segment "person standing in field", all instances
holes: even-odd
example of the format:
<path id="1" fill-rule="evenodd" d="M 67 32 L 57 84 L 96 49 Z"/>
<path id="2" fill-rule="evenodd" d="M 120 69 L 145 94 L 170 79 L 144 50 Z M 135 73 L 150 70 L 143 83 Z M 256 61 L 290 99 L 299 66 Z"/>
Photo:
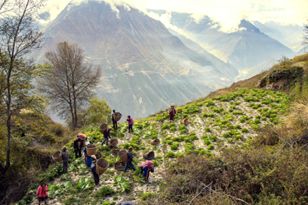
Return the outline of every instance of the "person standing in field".
<path id="1" fill-rule="evenodd" d="M 134 122 L 131 116 L 129 115 L 127 119 L 128 127 L 128 131 L 129 133 L 133 133 L 133 128 Z"/>
<path id="2" fill-rule="evenodd" d="M 39 205 L 42 203 L 40 202 L 45 202 L 43 203 L 47 204 L 48 196 L 48 185 L 46 183 L 42 182 L 41 182 L 37 189 L 36 194 L 38 201 Z"/>
<path id="3" fill-rule="evenodd" d="M 63 163 L 63 172 L 66 173 L 67 173 L 68 169 L 68 165 L 69 157 L 67 150 L 67 148 L 65 147 L 62 149 L 61 156 Z"/>
<path id="4" fill-rule="evenodd" d="M 118 125 L 116 117 L 116 112 L 114 109 L 112 114 L 111 118 L 112 116 L 112 121 L 114 130 L 117 130 L 118 129 Z"/>
<path id="5" fill-rule="evenodd" d="M 129 148 L 128 152 L 127 153 L 127 160 L 126 164 L 125 169 L 124 171 L 126 172 L 130 169 L 131 169 L 135 171 L 136 170 L 133 164 L 133 159 L 134 157 L 132 152 L 132 148 Z"/>
<path id="6" fill-rule="evenodd" d="M 169 119 L 170 121 L 174 121 L 175 115 L 176 115 L 176 111 L 175 106 L 171 106 L 170 110 L 169 111 Z"/>

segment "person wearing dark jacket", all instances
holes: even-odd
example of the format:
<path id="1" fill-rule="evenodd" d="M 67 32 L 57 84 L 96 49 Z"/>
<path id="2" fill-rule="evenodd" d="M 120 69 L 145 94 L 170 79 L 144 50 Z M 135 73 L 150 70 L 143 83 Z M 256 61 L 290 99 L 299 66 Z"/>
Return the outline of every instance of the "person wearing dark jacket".
<path id="1" fill-rule="evenodd" d="M 132 162 L 133 162 L 133 157 L 134 157 L 132 153 L 132 148 L 129 148 L 128 152 L 127 153 L 127 162 L 125 168 L 124 172 L 125 171 L 126 173 L 128 169 L 131 169 L 135 171 L 136 170 Z"/>
<path id="2" fill-rule="evenodd" d="M 127 119 L 128 127 L 128 132 L 131 133 L 133 132 L 133 128 L 134 122 L 130 115 L 129 115 Z"/>
<path id="3" fill-rule="evenodd" d="M 111 129 L 107 127 L 103 132 L 104 138 L 103 143 L 102 141 L 102 145 L 106 143 L 107 146 L 109 144 L 110 134 Z"/>
<path id="4" fill-rule="evenodd" d="M 112 121 L 114 130 L 117 130 L 118 126 L 116 118 L 116 112 L 114 109 L 112 114 L 111 118 L 112 116 Z"/>
<path id="5" fill-rule="evenodd" d="M 73 145 L 74 149 L 75 157 L 78 158 L 82 156 L 82 147 L 83 143 L 81 139 L 77 136 L 77 138 L 74 142 Z"/>
<path id="6" fill-rule="evenodd" d="M 67 150 L 67 148 L 65 147 L 62 149 L 61 156 L 63 163 L 63 172 L 66 173 L 67 173 L 68 169 L 68 164 L 69 156 Z"/>
<path id="7" fill-rule="evenodd" d="M 174 121 L 174 118 L 176 114 L 176 110 L 174 106 L 171 106 L 170 110 L 169 111 L 169 119 L 170 121 Z"/>

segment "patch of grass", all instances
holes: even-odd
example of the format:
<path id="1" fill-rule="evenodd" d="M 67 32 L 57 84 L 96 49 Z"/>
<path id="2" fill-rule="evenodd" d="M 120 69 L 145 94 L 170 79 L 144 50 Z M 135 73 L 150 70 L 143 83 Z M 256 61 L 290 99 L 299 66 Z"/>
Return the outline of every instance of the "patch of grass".
<path id="1" fill-rule="evenodd" d="M 179 142 L 173 142 L 170 147 L 172 151 L 173 150 L 174 151 L 178 149 L 179 145 Z"/>
<path id="2" fill-rule="evenodd" d="M 140 197 L 140 199 L 144 201 L 149 200 L 149 199 L 154 197 L 155 195 L 155 193 L 151 192 L 145 192 L 141 193 L 139 197 Z"/>
<path id="3" fill-rule="evenodd" d="M 166 153 L 166 157 L 169 158 L 175 158 L 176 156 L 176 154 L 174 152 L 170 151 Z"/>
<path id="4" fill-rule="evenodd" d="M 103 198 L 107 196 L 111 196 L 115 194 L 116 193 L 113 189 L 112 187 L 108 186 L 102 186 L 95 194 L 96 197 L 99 198 Z"/>

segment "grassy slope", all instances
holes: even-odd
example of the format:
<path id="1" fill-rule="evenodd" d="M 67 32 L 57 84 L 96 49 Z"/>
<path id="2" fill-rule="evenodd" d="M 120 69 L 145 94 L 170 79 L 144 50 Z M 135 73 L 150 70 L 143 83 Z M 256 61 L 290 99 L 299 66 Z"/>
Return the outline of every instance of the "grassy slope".
<path id="1" fill-rule="evenodd" d="M 70 165 L 69 174 L 61 175 L 59 165 L 55 165 L 39 177 L 50 180 L 50 197 L 53 204 L 106 204 L 126 200 L 133 200 L 142 201 L 157 193 L 166 169 L 170 163 L 178 157 L 192 153 L 204 156 L 218 155 L 229 147 L 240 147 L 247 144 L 253 137 L 257 136 L 258 129 L 267 125 L 279 124 L 281 114 L 285 113 L 289 105 L 289 96 L 282 92 L 258 89 L 253 89 L 259 80 L 269 73 L 266 72 L 247 80 L 234 84 L 229 88 L 220 90 L 212 94 L 207 98 L 198 100 L 178 108 L 178 114 L 174 123 L 170 123 L 167 119 L 167 114 L 162 112 L 145 119 L 136 122 L 134 135 L 126 134 L 126 125 L 121 125 L 119 132 L 112 135 L 120 140 L 119 147 L 125 149 L 132 146 L 136 155 L 135 163 L 136 165 L 142 161 L 143 154 L 154 149 L 156 155 L 155 164 L 157 168 L 152 177 L 150 184 L 145 184 L 137 173 L 125 173 L 114 170 L 113 165 L 119 158 L 113 156 L 108 148 L 100 145 L 102 136 L 96 127 L 83 130 L 98 147 L 103 157 L 110 163 L 110 168 L 101 177 L 101 184 L 99 188 L 94 187 L 90 173 L 81 160 L 73 160 Z M 31 202 L 34 194 L 33 188 L 22 203 Z M 156 146 L 150 145 L 153 139 L 159 139 L 162 145 Z M 187 116 L 190 123 L 186 128 L 182 122 Z M 301 61 L 297 59 L 293 63 Z M 305 87 L 308 84 L 305 79 Z"/>

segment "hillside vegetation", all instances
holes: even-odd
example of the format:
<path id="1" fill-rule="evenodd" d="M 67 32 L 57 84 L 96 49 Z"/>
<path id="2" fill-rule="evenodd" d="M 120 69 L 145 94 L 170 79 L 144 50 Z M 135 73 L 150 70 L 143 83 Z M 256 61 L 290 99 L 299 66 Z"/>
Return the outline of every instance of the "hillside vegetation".
<path id="1" fill-rule="evenodd" d="M 150 178 L 150 183 L 145 183 L 137 171 L 125 173 L 114 169 L 114 165 L 120 159 L 111 149 L 101 143 L 103 137 L 98 127 L 89 127 L 82 130 L 97 147 L 103 158 L 109 162 L 109 169 L 101 175 L 101 183 L 99 187 L 95 187 L 90 171 L 86 167 L 82 159 L 74 159 L 70 148 L 71 159 L 68 174 L 62 174 L 60 164 L 55 164 L 39 176 L 37 180 L 45 180 L 49 183 L 50 204 L 116 204 L 123 201 L 132 201 L 138 204 L 304 204 L 308 202 L 308 180 L 307 143 L 308 111 L 307 98 L 308 89 L 307 70 L 308 54 L 291 60 L 285 60 L 268 71 L 248 80 L 237 83 L 226 89 L 220 90 L 207 97 L 177 108 L 178 112 L 174 122 L 170 122 L 166 111 L 135 122 L 134 134 L 128 134 L 126 124 L 121 124 L 118 131 L 112 133 L 112 137 L 119 140 L 119 149 L 127 149 L 131 147 L 136 156 L 134 160 L 135 166 L 143 161 L 143 155 L 151 151 L 155 152 L 155 171 Z M 27 194 L 19 204 L 36 204 L 35 197 L 35 190 L 38 184 L 34 183 Z M 289 74 L 296 70 L 294 77 L 283 75 L 287 69 Z M 153 145 L 153 141 L 159 139 L 160 145 Z M 189 125 L 183 125 L 186 118 Z M 68 147 L 73 147 L 69 142 Z"/>
<path id="2" fill-rule="evenodd" d="M 0 190 L 2 190 L 0 194 L 0 204 L 14 200 L 22 197 L 36 174 L 48 168 L 52 161 L 50 156 L 70 140 L 67 138 L 68 132 L 62 125 L 55 123 L 48 117 L 45 114 L 28 109 L 29 110 L 24 110 L 14 116 L 13 121 L 12 156 L 12 165 L 10 173 L 5 176 L 0 177 Z M 4 120 L 1 115 L 0 120 L 0 160 L 4 162 L 6 141 L 5 134 L 6 130 L 4 126 Z"/>

